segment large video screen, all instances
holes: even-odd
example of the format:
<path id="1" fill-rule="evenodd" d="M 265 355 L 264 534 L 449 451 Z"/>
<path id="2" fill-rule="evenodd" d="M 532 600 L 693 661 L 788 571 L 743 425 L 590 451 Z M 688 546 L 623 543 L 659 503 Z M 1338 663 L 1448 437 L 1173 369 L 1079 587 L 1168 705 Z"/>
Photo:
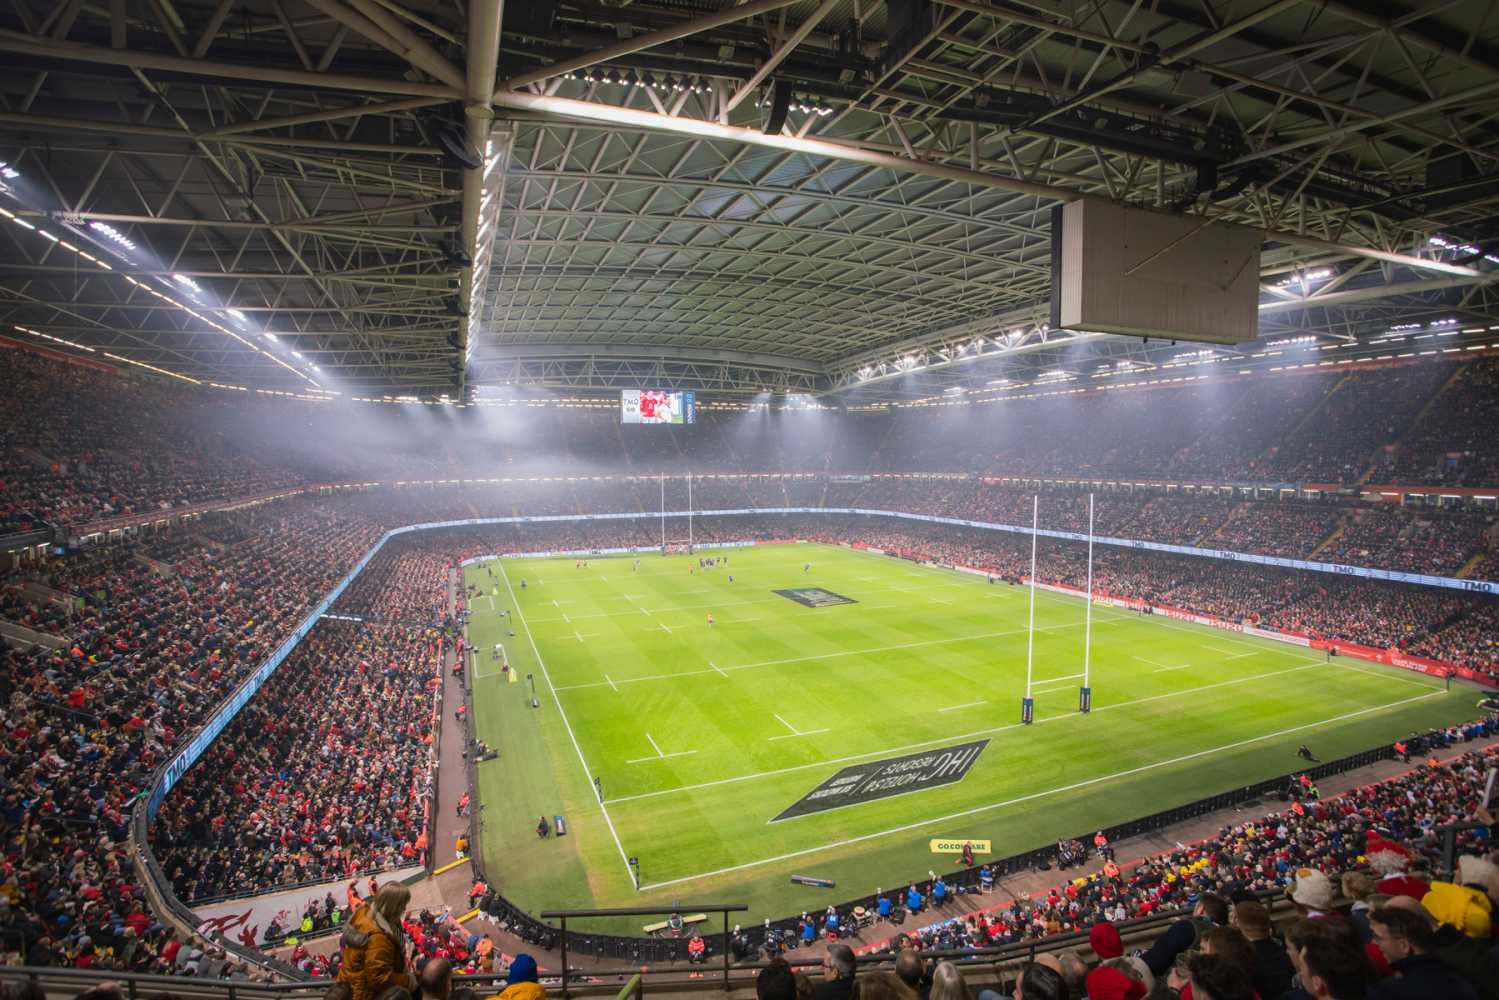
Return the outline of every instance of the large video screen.
<path id="1" fill-rule="evenodd" d="M 695 408 L 694 393 L 659 390 L 624 390 L 621 394 L 621 415 L 623 424 L 689 424 L 695 422 Z"/>

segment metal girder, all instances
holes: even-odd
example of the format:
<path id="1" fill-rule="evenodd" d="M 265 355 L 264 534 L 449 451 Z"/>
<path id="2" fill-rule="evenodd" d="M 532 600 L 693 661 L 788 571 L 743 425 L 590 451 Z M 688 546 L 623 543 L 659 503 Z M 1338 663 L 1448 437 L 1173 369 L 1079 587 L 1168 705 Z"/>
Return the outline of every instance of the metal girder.
<path id="1" fill-rule="evenodd" d="M 668 0 L 558 5 L 552 18 L 502 17 L 498 0 L 409 8 L 400 0 L 217 0 L 183 8 L 170 29 L 127 4 L 16 0 L 0 14 L 0 158 L 22 170 L 14 199 L 88 251 L 109 247 L 92 222 L 109 224 L 141 251 L 106 274 L 0 219 L 0 322 L 35 322 L 169 369 L 226 382 L 298 380 L 269 334 L 351 385 L 451 392 L 456 356 L 575 388 L 678 376 L 705 387 L 826 392 L 836 383 L 860 399 L 967 388 L 975 374 L 1076 356 L 1154 363 L 1127 338 L 1060 339 L 1039 332 L 1049 294 L 1049 208 L 1060 201 L 1092 196 L 1263 229 L 1264 333 L 1309 329 L 1347 339 L 1438 312 L 1493 319 L 1499 195 L 1499 56 L 1491 45 L 1499 10 L 1482 0 L 1404 7 L 1289 0 L 1101 0 L 1086 5 L 940 0 L 914 22 L 885 2 L 746 2 L 692 15 Z M 208 316 L 246 316 L 233 337 L 151 297 L 179 275 L 200 285 Z M 489 158 L 489 171 L 461 171 L 442 152 L 434 127 L 461 102 L 469 145 Z M 755 99 L 772 78 L 792 88 L 794 109 L 780 134 L 765 135 Z M 1018 329 L 1029 339 L 1008 360 L 963 358 L 978 339 L 995 349 Z M 920 377 L 855 378 L 910 354 L 926 358 Z M 1284 283 L 1329 271 L 1309 296 Z"/>

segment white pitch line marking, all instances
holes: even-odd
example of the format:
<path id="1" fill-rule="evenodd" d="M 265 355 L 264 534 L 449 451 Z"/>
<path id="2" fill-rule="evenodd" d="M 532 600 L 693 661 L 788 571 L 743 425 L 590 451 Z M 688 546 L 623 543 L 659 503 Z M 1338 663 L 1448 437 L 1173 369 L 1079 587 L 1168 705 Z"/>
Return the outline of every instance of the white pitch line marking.
<path id="1" fill-rule="evenodd" d="M 563 621 L 567 623 L 571 623 L 571 619 L 567 615 L 565 611 L 562 614 Z"/>
<path id="2" fill-rule="evenodd" d="M 1245 655 L 1233 649 L 1209 644 L 1203 644 L 1205 648 L 1227 655 L 1236 656 Z"/>
<path id="3" fill-rule="evenodd" d="M 581 633 L 575 629 L 574 636 L 578 642 L 583 643 L 587 638 L 596 637 L 598 633 Z"/>
<path id="4" fill-rule="evenodd" d="M 585 773 L 585 781 L 597 773 L 590 768 L 571 726 L 555 686 L 552 682 L 533 635 L 520 610 L 520 605 L 501 561 L 502 576 L 537 662 L 565 728 L 566 732 Z M 626 872 L 633 872 L 627 856 L 606 806 L 600 801 L 600 809 L 622 861 L 626 864 Z"/>
<path id="5" fill-rule="evenodd" d="M 821 852 L 833 847 L 842 847 L 959 819 L 969 816 L 1087 787 L 1199 758 L 1216 754 L 1297 732 L 1396 707 L 1435 696 L 1442 692 L 1434 691 L 1429 693 L 1319 721 L 1156 762 L 1108 775 L 1096 777 L 1070 785 L 1032 793 L 1002 802 L 987 804 L 947 815 L 923 820 L 901 826 L 796 851 L 777 856 L 642 886 L 642 891 L 661 888 L 765 865 Z"/>
<path id="6" fill-rule="evenodd" d="M 732 665 L 725 669 L 732 671 L 793 664 L 848 656 L 872 654 L 937 645 L 977 641 L 1010 635 L 1023 634 L 1028 630 L 1021 628 L 962 636 L 954 636 L 908 642 L 879 647 L 843 650 L 778 660 L 772 660 Z M 621 683 L 635 683 L 666 680 L 673 681 L 697 674 L 707 674 L 709 669 L 621 678 Z M 1052 626 L 1037 627 L 1034 631 L 1039 632 L 1078 628 L 1077 623 L 1065 623 Z M 602 686 L 602 682 L 587 682 L 560 686 L 557 690 L 568 690 Z M 1100 623 L 1095 617 L 1094 624 Z"/>
<path id="7" fill-rule="evenodd" d="M 667 759 L 695 754 L 696 749 L 667 753 L 663 753 L 648 731 L 645 735 L 652 747 L 656 752 L 656 756 L 638 758 L 629 760 L 625 763 L 632 764 Z"/>
<path id="8" fill-rule="evenodd" d="M 669 634 L 673 633 L 674 629 L 670 626 L 664 623 L 660 623 L 659 628 L 665 631 Z"/>
<path id="9" fill-rule="evenodd" d="M 895 755 L 943 743 L 971 739 L 1022 728 L 1024 724 L 1016 722 L 894 747 L 883 748 L 822 761 L 757 772 L 683 786 L 624 796 L 611 800 L 618 802 L 669 795 L 727 784 L 734 784 L 814 768 L 846 763 L 877 757 Z M 1156 702 L 1219 688 L 1322 667 L 1325 663 L 1319 661 L 1263 673 L 1095 707 L 1092 714 Z M 1034 725 L 1058 722 L 1080 717 L 1077 712 L 1035 719 Z"/>
<path id="10" fill-rule="evenodd" d="M 1159 668 L 1167 668 L 1170 666 L 1145 657 L 1137 656 L 1133 656 L 1132 658 L 1138 661 L 1146 663 Z"/>
<path id="11" fill-rule="evenodd" d="M 711 660 L 708 665 L 714 670 L 718 672 L 722 677 L 728 678 L 729 675 L 720 668 L 714 663 Z"/>
<path id="12" fill-rule="evenodd" d="M 628 764 L 636 764 L 640 763 L 667 759 L 695 754 L 697 751 L 694 749 L 647 757 L 633 759 L 625 761 Z"/>
<path id="13" fill-rule="evenodd" d="M 940 708 L 936 710 L 939 713 L 943 713 L 961 710 L 988 704 L 987 700 L 982 700 Z"/>
<path id="14" fill-rule="evenodd" d="M 791 732 L 787 734 L 771 737 L 767 741 L 774 741 L 820 734 L 825 733 L 830 731 L 827 727 L 809 731 L 801 731 L 792 725 L 783 718 L 777 714 L 773 714 L 773 717 L 787 727 Z"/>
<path id="15" fill-rule="evenodd" d="M 605 674 L 605 678 L 613 689 L 618 693 L 618 687 L 614 683 L 608 674 Z"/>
<path id="16" fill-rule="evenodd" d="M 1168 672 L 1191 668 L 1193 665 L 1189 663 L 1176 666 L 1169 666 L 1156 668 L 1153 673 Z"/>

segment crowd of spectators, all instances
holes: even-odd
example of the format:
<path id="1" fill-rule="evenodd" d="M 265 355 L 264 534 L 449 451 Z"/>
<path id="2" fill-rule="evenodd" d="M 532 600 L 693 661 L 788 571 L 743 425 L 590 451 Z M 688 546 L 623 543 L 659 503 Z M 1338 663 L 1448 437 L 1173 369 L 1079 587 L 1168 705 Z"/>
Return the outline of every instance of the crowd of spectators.
<path id="1" fill-rule="evenodd" d="M 70 596 L 76 607 L 68 616 L 42 623 L 64 640 L 60 645 L 0 649 L 0 788 L 4 788 L 0 825 L 5 860 L 0 892 L 8 904 L 0 915 L 0 941 L 6 951 L 27 954 L 39 946 L 71 958 L 144 906 L 125 847 L 129 814 L 149 775 L 242 677 L 266 657 L 377 536 L 367 518 L 333 515 L 306 500 L 279 504 L 257 544 L 224 551 L 205 547 L 186 551 L 165 574 L 148 565 L 136 544 L 108 545 L 9 579 L 7 618 L 19 606 L 46 613 L 30 585 L 38 584 Z"/>
<path id="2" fill-rule="evenodd" d="M 1499 750 L 1492 746 L 1440 763 L 1423 764 L 1400 776 L 1323 800 L 1312 785 L 1298 785 L 1290 807 L 1224 826 L 1207 839 L 1126 866 L 1098 858 L 1092 873 L 1037 893 L 960 915 L 944 915 L 939 905 L 915 916 L 921 923 L 880 946 L 892 954 L 907 949 L 954 951 L 1026 942 L 1072 933 L 1088 933 L 1089 949 L 1055 952 L 1042 963 L 1056 973 L 1064 992 L 1044 994 L 1058 999 L 1103 996 L 1165 997 L 1193 978 L 1184 959 L 1193 948 L 1232 959 L 1234 991 L 1226 996 L 1363 998 L 1366 991 L 1315 993 L 1301 952 L 1306 940 L 1329 928 L 1349 948 L 1350 963 L 1372 987 L 1394 974 L 1426 974 L 1380 938 L 1377 911 L 1391 907 L 1418 916 L 1427 948 L 1449 964 L 1453 992 L 1414 993 L 1410 996 L 1491 997 L 1499 986 L 1499 955 L 1492 950 L 1493 913 L 1499 905 L 1499 871 L 1481 808 L 1486 770 L 1499 763 Z M 1173 909 L 1188 912 L 1145 950 L 1125 957 L 1118 924 Z M 1298 915 L 1288 926 L 1289 949 L 1274 935 L 1264 898 L 1282 894 L 1291 898 Z M 1119 969 L 1142 988 L 1095 994 L 1088 963 Z M 1434 738 L 1447 744 L 1499 734 L 1499 723 L 1482 721 L 1441 732 Z M 1444 848 L 1442 828 L 1458 820 L 1474 824 L 1456 835 L 1455 852 L 1463 858 L 1456 873 L 1439 870 Z M 926 904 L 934 898 L 928 884 L 911 890 Z M 1403 996 L 1407 993 L 1371 992 L 1369 997 Z"/>
<path id="3" fill-rule="evenodd" d="M 960 406 L 834 413 L 700 408 L 696 425 L 671 428 L 622 426 L 612 405 L 474 407 L 455 422 L 421 423 L 404 409 L 264 398 L 148 381 L 11 348 L 0 383 L 0 529 L 18 531 L 43 524 L 76 525 L 328 482 L 428 482 L 504 478 L 542 484 L 536 492 L 566 500 L 547 486 L 559 471 L 574 471 L 574 498 L 587 505 L 598 474 L 641 476 L 636 510 L 659 506 L 653 476 L 694 470 L 707 475 L 748 469 L 805 474 L 942 471 L 989 476 L 1112 477 L 1130 480 L 1241 482 L 1388 482 L 1470 486 L 1499 484 L 1499 450 L 1485 430 L 1498 414 L 1499 363 L 1491 359 L 1373 366 L 1354 372 L 1328 370 L 1260 373 L 1225 384 L 1168 385 Z M 507 483 L 518 512 L 539 513 L 536 505 L 520 503 L 526 488 Z"/>
<path id="4" fill-rule="evenodd" d="M 1499 454 L 1495 450 L 1491 430 L 1499 420 L 1499 362 L 1486 360 L 1462 366 L 1437 401 L 1394 447 L 1379 455 L 1375 481 L 1380 482 L 1477 487 L 1490 486 L 1499 481 Z"/>
<path id="5" fill-rule="evenodd" d="M 234 405 L 226 395 L 124 378 L 100 367 L 59 362 L 24 350 L 5 350 L 0 401 L 0 528 L 19 529 L 42 522 L 66 525 L 264 493 L 301 484 L 301 475 L 255 456 L 241 443 L 213 429 Z"/>
<path id="6" fill-rule="evenodd" d="M 658 469 L 699 462 L 706 441 L 738 466 L 806 470 L 936 465 L 1013 472 L 1134 470 L 1159 452 L 1166 473 L 1276 471 L 1272 443 L 1313 413 L 1330 385 L 1322 375 L 1221 388 L 1214 414 L 1184 421 L 1171 407 L 1212 403 L 1211 387 L 1035 403 L 976 454 L 969 410 L 952 410 L 922 437 L 911 413 L 841 417 L 757 412 L 712 416 L 687 438 L 659 428 L 620 428 L 612 409 L 570 417 L 548 410 L 545 435 L 507 441 L 495 464 L 519 470 L 552 443 L 558 456 L 607 458 L 636 478 L 525 476 L 523 482 L 316 493 L 216 515 L 134 541 L 109 544 L 0 576 L 0 617 L 47 640 L 28 649 L 5 647 L 0 665 L 3 874 L 0 943 L 10 952 L 77 957 L 94 942 L 136 929 L 131 961 L 159 961 L 159 931 L 124 926 L 142 903 L 123 852 L 127 815 L 149 775 L 248 671 L 266 657 L 389 527 L 416 522 L 495 515 L 660 510 L 686 507 L 686 482 L 655 478 Z M 156 831 L 165 866 L 184 896 L 204 897 L 391 866 L 418 854 L 436 650 L 432 626 L 443 626 L 446 569 L 464 555 L 546 548 L 596 548 L 686 540 L 682 518 L 518 524 L 394 540 L 345 593 L 338 607 L 371 622 L 320 625 L 167 801 Z M 227 428 L 240 414 L 223 394 L 182 390 L 9 351 L 0 396 L 0 528 L 83 523 L 118 514 L 259 494 L 318 480 L 306 456 L 243 440 Z M 1499 671 L 1494 597 L 1101 546 L 1095 554 L 1095 587 L 1106 593 Z M 1427 572 L 1455 572 L 1486 545 L 1490 515 L 1143 492 L 1098 495 L 1097 534 L 1304 556 L 1342 526 L 1321 557 Z M 869 507 L 1027 524 L 1033 494 L 983 478 L 710 474 L 693 478 L 693 507 Z M 695 519 L 696 540 L 807 537 L 861 543 L 1018 577 L 1029 569 L 1025 536 L 874 519 L 762 516 Z M 1041 578 L 1078 587 L 1086 576 L 1085 546 L 1047 539 L 1041 546 Z M 1043 528 L 1086 530 L 1087 494 L 1058 490 L 1041 497 Z M 1347 426 L 1408 373 L 1364 372 L 1336 418 Z M 1479 361 L 1443 390 L 1478 407 L 1494 365 Z M 466 448 L 428 448 L 427 470 L 461 470 Z M 1348 462 L 1330 452 L 1300 450 L 1296 469 Z M 1461 468 L 1481 468 L 1493 442 L 1472 440 Z M 1202 440 L 1231 440 L 1237 427 L 1243 439 L 1209 463 Z M 1421 446 L 1436 406 L 1392 452 Z M 1087 468 L 1064 470 L 1054 458 L 1070 447 Z M 343 777 L 315 788 L 308 775 Z"/>
<path id="7" fill-rule="evenodd" d="M 312 631 L 167 797 L 152 829 L 157 858 L 181 898 L 188 901 L 342 879 L 419 862 L 425 848 L 425 812 L 429 795 L 435 683 L 440 679 L 441 633 L 433 629 L 324 620 Z"/>

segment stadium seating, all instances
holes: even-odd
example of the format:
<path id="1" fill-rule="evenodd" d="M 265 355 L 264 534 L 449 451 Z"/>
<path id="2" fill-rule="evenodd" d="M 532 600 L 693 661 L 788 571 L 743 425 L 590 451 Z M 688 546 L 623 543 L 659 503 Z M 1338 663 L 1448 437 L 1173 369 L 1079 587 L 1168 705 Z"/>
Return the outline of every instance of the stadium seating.
<path id="1" fill-rule="evenodd" d="M 1486 414 L 1495 364 L 1481 362 L 1422 371 L 1378 369 L 1353 377 L 1256 378 L 1253 384 L 997 405 L 1016 420 L 975 453 L 962 410 L 942 414 L 952 433 L 932 447 L 913 411 L 822 419 L 815 432 L 762 434 L 763 424 L 801 420 L 802 414 L 713 413 L 685 436 L 626 433 L 611 410 L 548 413 L 535 441 L 511 442 L 494 457 L 500 474 L 533 468 L 537 448 L 634 478 L 520 476 L 524 481 L 464 486 L 415 485 L 297 496 L 9 571 L 0 580 L 0 620 L 26 630 L 39 645 L 5 649 L 1 678 L 8 703 L 0 771 L 12 793 L 0 818 L 9 864 L 0 936 L 8 953 L 87 962 L 80 933 L 115 943 L 132 970 L 176 967 L 158 927 L 123 929 L 144 906 L 122 847 L 130 802 L 149 774 L 389 528 L 414 522 L 511 514 L 657 511 L 662 500 L 662 468 L 778 469 L 773 475 L 704 474 L 693 478 L 694 507 L 859 507 L 1026 524 L 1035 492 L 981 477 L 827 476 L 860 469 L 1097 473 L 1349 479 L 1368 472 L 1491 484 L 1496 444 L 1450 414 Z M 428 628 L 446 624 L 446 572 L 462 557 L 492 552 L 660 544 L 662 523 L 649 516 L 635 521 L 466 528 L 392 541 L 344 594 L 334 610 L 370 621 L 322 624 L 166 802 L 155 834 L 164 865 L 184 898 L 202 898 L 381 868 L 411 860 L 420 831 L 436 642 Z M 466 451 L 446 446 L 386 455 L 364 466 L 377 449 L 292 454 L 237 437 L 232 425 L 246 412 L 297 425 L 324 403 L 286 410 L 252 399 L 242 411 L 216 393 L 125 381 L 112 374 L 22 356 L 0 376 L 5 389 L 0 528 L 85 523 L 116 514 L 252 496 L 316 481 L 320 460 L 353 478 L 388 472 L 464 478 Z M 1481 595 L 1099 546 L 1094 585 L 1102 592 L 1440 660 L 1499 676 L 1499 601 Z M 1493 578 L 1492 517 L 1486 511 L 1417 509 L 1351 500 L 1287 501 L 1145 490 L 1099 492 L 1094 509 L 1098 534 L 1426 572 Z M 695 520 L 698 541 L 803 537 L 873 546 L 1018 577 L 1028 569 L 1028 538 L 892 520 L 780 515 Z M 1046 539 L 1040 546 L 1041 579 L 1078 587 L 1086 577 L 1085 546 Z M 1088 496 L 1077 489 L 1041 493 L 1042 527 L 1085 531 Z M 1362 438 L 1352 432 L 1390 391 L 1413 397 Z M 1306 429 L 1325 417 L 1357 446 L 1326 451 Z M 379 748 L 378 776 L 344 763 L 349 746 Z M 686 506 L 686 484 L 666 481 L 668 507 Z M 284 751 L 266 760 L 265 726 L 274 727 Z M 1180 430 L 1186 407 L 1205 409 L 1193 434 Z M 1461 461 L 1427 463 L 1412 456 L 1445 454 L 1449 438 Z M 1063 468 L 1062 455 L 1081 455 L 1083 468 Z M 298 791 L 259 796 L 266 786 Z"/>

